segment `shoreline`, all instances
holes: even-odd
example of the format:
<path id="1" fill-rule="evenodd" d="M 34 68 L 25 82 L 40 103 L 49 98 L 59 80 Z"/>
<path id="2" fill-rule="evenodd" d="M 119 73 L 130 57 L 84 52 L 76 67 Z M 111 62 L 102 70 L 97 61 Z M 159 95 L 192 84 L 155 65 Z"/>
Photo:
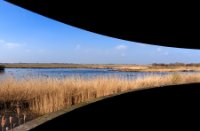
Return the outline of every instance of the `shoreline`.
<path id="1" fill-rule="evenodd" d="M 0 64 L 0 66 L 3 65 L 4 67 L 4 69 L 9 68 L 21 68 L 40 69 L 51 69 L 55 68 L 66 69 L 108 69 L 112 71 L 127 72 L 196 72 L 200 71 L 200 65 L 198 64 L 194 65 L 196 64 L 177 65 L 172 64 L 164 65 L 142 65 L 135 65 L 117 64 L 56 64 L 52 63 L 46 64 L 32 64 L 27 63 L 19 64 L 15 63 L 17 64 Z M 1 67 L 0 69 L 1 71 Z"/>

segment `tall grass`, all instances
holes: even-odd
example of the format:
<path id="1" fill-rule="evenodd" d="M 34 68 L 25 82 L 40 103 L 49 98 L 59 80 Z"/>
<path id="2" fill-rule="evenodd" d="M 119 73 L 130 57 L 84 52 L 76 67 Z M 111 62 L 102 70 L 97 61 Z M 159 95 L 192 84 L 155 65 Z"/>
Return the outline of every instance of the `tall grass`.
<path id="1" fill-rule="evenodd" d="M 13 78 L 9 78 L 0 81 L 0 104 L 4 104 L 7 103 L 8 105 L 14 103 L 26 103 L 26 108 L 39 115 L 41 115 L 52 112 L 56 111 L 65 107 L 69 107 L 75 104 L 82 102 L 91 100 L 95 98 L 109 95 L 125 91 L 142 89 L 174 84 L 200 82 L 200 74 L 174 74 L 162 76 L 158 75 L 147 76 L 143 78 L 138 78 L 134 80 L 123 79 L 118 77 L 101 77 L 86 79 L 79 77 L 75 77 L 59 79 L 53 78 L 30 78 L 19 80 Z"/>

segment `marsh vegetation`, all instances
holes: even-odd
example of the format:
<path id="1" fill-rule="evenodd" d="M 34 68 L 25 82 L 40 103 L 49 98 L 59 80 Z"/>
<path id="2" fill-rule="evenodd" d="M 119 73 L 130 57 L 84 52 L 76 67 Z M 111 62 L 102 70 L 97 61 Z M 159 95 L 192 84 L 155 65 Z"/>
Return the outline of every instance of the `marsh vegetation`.
<path id="1" fill-rule="evenodd" d="M 119 65 L 107 65 L 112 67 L 107 67 L 107 69 L 116 69 L 121 70 L 125 68 L 128 68 L 132 70 L 143 70 L 147 68 L 151 70 L 151 67 L 158 70 L 165 69 L 175 69 L 177 70 L 170 73 L 160 74 L 159 73 L 155 74 L 142 75 L 139 77 L 133 77 L 134 79 L 127 77 L 122 77 L 116 74 L 112 75 L 102 75 L 102 72 L 94 77 L 75 76 L 61 77 L 47 77 L 43 76 L 37 77 L 24 77 L 19 79 L 15 77 L 10 76 L 0 80 L 0 115 L 1 129 L 10 129 L 33 119 L 39 116 L 49 113 L 57 111 L 64 108 L 68 108 L 79 103 L 93 100 L 93 99 L 106 96 L 129 91 L 139 90 L 151 88 L 162 88 L 162 86 L 169 85 L 200 82 L 200 73 L 190 73 L 190 70 L 194 68 L 195 70 L 199 69 L 199 66 L 190 65 L 181 65 L 177 66 L 171 65 L 151 65 L 147 66 Z M 180 69 L 184 67 L 184 70 L 188 68 L 189 73 L 184 73 L 176 69 Z M 103 65 L 100 67 L 104 69 Z"/>
<path id="2" fill-rule="evenodd" d="M 51 78 L 32 78 L 20 80 L 17 80 L 13 78 L 8 78 L 5 80 L 1 81 L 0 88 L 0 106 L 2 114 L 1 117 L 2 118 L 1 123 L 5 117 L 4 116 L 20 118 L 16 121 L 15 126 L 19 123 L 23 123 L 36 117 L 62 109 L 67 108 L 73 105 L 83 102 L 89 101 L 96 98 L 110 95 L 122 92 L 128 91 L 139 90 L 149 88 L 156 88 L 167 85 L 179 84 L 188 83 L 200 82 L 200 74 L 178 74 L 176 73 L 163 76 L 159 75 L 155 75 L 149 76 L 142 78 L 138 78 L 134 80 L 123 79 L 116 77 L 99 77 L 90 79 L 86 79 L 79 77 L 74 77 L 61 79 Z M 11 112 L 9 116 L 8 111 Z"/>

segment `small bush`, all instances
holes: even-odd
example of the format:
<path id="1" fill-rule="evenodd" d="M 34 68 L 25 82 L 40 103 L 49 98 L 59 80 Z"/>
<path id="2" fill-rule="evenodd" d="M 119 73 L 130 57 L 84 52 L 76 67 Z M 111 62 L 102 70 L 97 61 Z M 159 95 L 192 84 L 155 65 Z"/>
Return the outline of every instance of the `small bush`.
<path id="1" fill-rule="evenodd" d="M 173 73 L 171 80 L 172 84 L 176 84 L 180 82 L 181 80 L 181 75 L 177 73 L 175 73 L 174 75 Z"/>
<path id="2" fill-rule="evenodd" d="M 5 68 L 5 66 L 1 65 L 0 66 L 0 71 L 3 71 Z"/>

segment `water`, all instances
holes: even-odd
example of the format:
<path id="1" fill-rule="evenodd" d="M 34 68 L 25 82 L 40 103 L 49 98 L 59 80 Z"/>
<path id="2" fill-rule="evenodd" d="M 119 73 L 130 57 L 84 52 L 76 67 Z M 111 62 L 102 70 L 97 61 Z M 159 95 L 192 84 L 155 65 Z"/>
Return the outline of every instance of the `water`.
<path id="1" fill-rule="evenodd" d="M 0 79 L 4 79 L 10 77 L 12 77 L 16 79 L 21 79 L 30 77 L 31 78 L 39 78 L 44 77 L 49 78 L 59 78 L 74 77 L 78 76 L 79 77 L 88 78 L 92 78 L 102 76 L 110 76 L 108 77 L 116 76 L 122 78 L 133 79 L 150 75 L 163 75 L 170 74 L 170 72 L 126 72 L 114 71 L 110 69 L 86 69 L 82 68 L 76 69 L 78 68 L 73 69 L 73 68 L 68 69 L 62 68 L 44 68 L 40 69 L 26 68 L 6 68 L 5 71 L 0 73 Z M 200 73 L 198 72 L 183 72 L 186 73 Z"/>
<path id="2" fill-rule="evenodd" d="M 82 69 L 84 68 L 76 69 L 72 69 L 54 68 L 48 69 L 50 68 L 41 69 L 23 68 L 6 68 L 4 72 L 2 73 L 0 73 L 0 79 L 3 79 L 8 77 L 12 77 L 18 79 L 26 78 L 29 77 L 38 78 L 43 77 L 58 78 L 75 77 L 77 76 L 85 78 L 92 78 L 100 76 L 115 76 L 130 79 L 134 79 L 138 77 L 141 77 L 154 74 L 164 75 L 169 73 L 163 72 L 141 72 L 123 72 L 115 71 L 108 69 Z"/>

